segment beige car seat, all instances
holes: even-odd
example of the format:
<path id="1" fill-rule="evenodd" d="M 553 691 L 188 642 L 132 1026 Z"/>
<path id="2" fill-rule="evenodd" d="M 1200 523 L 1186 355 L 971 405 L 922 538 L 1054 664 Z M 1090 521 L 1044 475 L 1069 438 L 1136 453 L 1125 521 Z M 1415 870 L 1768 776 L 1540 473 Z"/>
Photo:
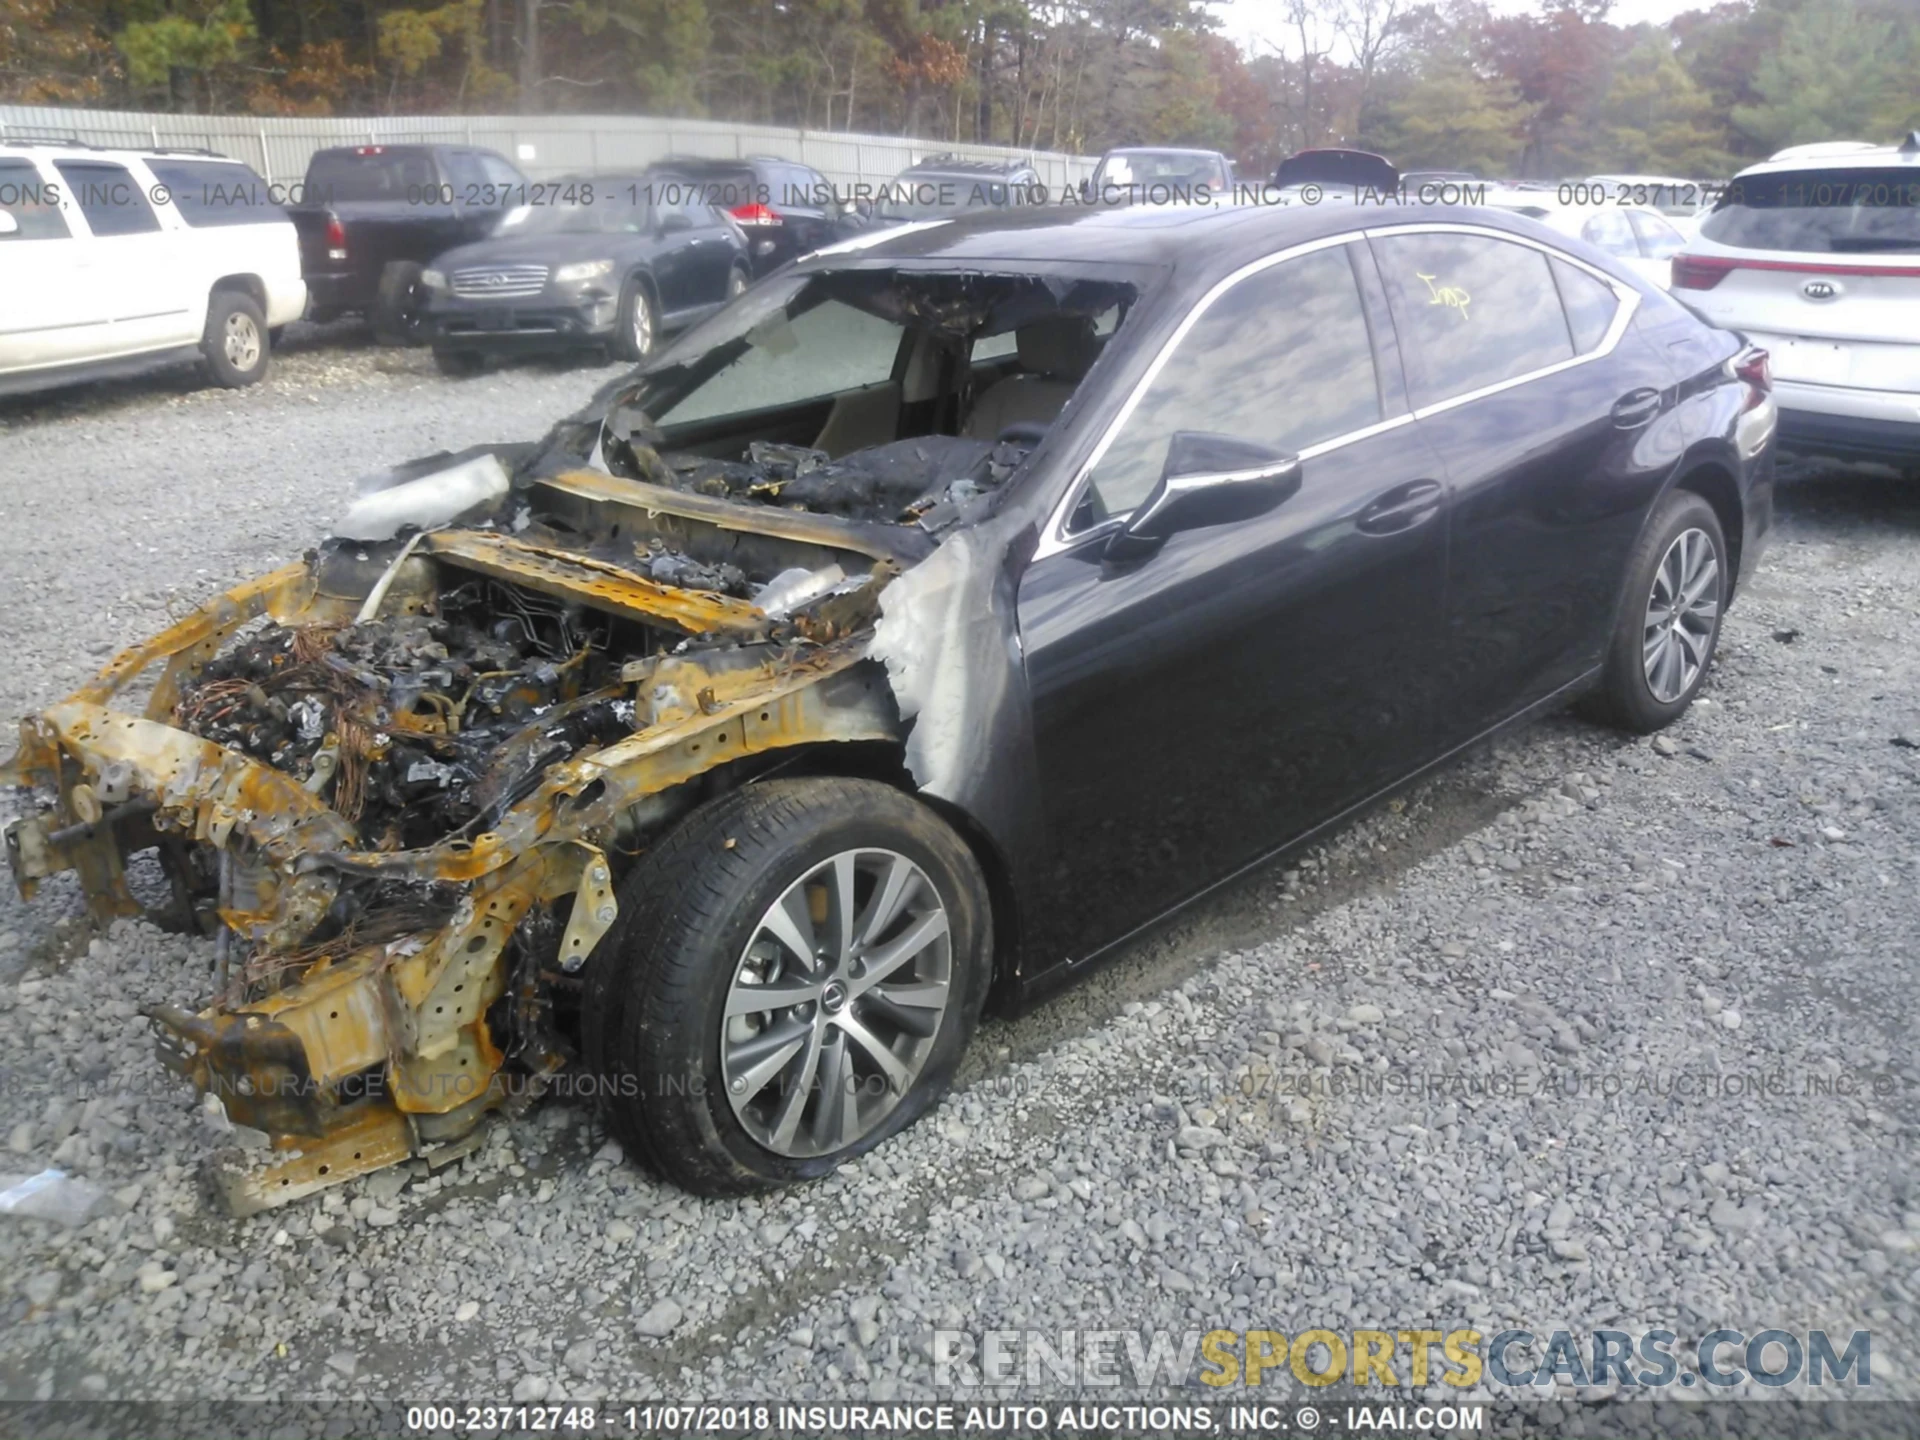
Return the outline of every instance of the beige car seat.
<path id="1" fill-rule="evenodd" d="M 968 438 L 994 440 L 1009 426 L 1020 423 L 1051 424 L 1100 352 L 1090 318 L 1058 315 L 1019 327 L 1015 334 L 1020 371 L 993 384 L 977 397 L 961 432 Z"/>

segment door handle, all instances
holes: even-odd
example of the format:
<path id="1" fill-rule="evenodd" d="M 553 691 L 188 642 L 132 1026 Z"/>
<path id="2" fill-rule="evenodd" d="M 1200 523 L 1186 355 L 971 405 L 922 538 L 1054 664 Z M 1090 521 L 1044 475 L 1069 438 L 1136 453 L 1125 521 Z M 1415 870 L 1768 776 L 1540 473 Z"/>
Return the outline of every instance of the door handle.
<path id="1" fill-rule="evenodd" d="M 1662 406 L 1662 391 L 1650 388 L 1639 388 L 1625 394 L 1616 401 L 1611 412 L 1614 425 L 1618 428 L 1629 429 L 1637 428 L 1651 422 L 1658 414 Z"/>
<path id="2" fill-rule="evenodd" d="M 1356 530 L 1371 535 L 1387 535 L 1405 531 L 1433 517 L 1440 508 L 1442 485 L 1434 480 L 1421 480 L 1394 487 L 1379 496 L 1362 511 L 1356 521 Z"/>

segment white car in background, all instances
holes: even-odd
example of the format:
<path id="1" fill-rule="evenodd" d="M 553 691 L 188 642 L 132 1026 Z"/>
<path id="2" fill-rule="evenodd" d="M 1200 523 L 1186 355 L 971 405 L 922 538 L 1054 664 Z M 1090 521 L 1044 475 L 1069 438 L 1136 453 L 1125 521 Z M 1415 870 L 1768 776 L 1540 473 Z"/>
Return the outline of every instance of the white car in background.
<path id="1" fill-rule="evenodd" d="M 0 395 L 202 359 L 217 383 L 232 387 L 254 384 L 267 374 L 273 333 L 305 310 L 306 296 L 295 229 L 258 175 L 244 164 L 207 151 L 102 149 L 68 142 L 0 144 Z"/>
<path id="2" fill-rule="evenodd" d="M 1576 237 L 1621 260 L 1634 273 L 1663 289 L 1669 285 L 1670 259 L 1686 245 L 1686 239 L 1672 223 L 1650 207 L 1618 204 L 1582 205 L 1560 204 L 1556 190 L 1489 189 L 1482 202 L 1486 206 L 1525 215 L 1560 233 Z"/>
<path id="3" fill-rule="evenodd" d="M 1590 194 L 1603 193 L 1609 202 L 1654 209 L 1689 238 L 1696 232 L 1699 222 L 1711 209 L 1723 186 L 1718 183 L 1669 176 L 1616 174 L 1590 176 L 1585 182 Z"/>
<path id="4" fill-rule="evenodd" d="M 1712 324 L 1740 332 L 1770 354 L 1783 448 L 1839 458 L 1884 460 L 1920 476 L 1920 131 L 1897 146 L 1850 142 L 1796 147 L 1737 175 L 1695 238 L 1672 262 L 1672 294 Z"/>

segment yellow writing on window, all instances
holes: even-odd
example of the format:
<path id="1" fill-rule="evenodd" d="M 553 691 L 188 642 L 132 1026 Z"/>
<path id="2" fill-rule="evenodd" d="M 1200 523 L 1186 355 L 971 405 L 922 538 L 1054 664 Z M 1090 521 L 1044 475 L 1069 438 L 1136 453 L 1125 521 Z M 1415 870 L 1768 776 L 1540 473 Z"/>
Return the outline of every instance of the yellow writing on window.
<path id="1" fill-rule="evenodd" d="M 1468 318 L 1468 308 L 1471 298 L 1468 292 L 1456 286 L 1439 286 L 1435 284 L 1436 276 L 1420 272 L 1415 272 L 1426 284 L 1430 293 L 1430 304 L 1446 306 L 1458 310 L 1463 320 Z"/>

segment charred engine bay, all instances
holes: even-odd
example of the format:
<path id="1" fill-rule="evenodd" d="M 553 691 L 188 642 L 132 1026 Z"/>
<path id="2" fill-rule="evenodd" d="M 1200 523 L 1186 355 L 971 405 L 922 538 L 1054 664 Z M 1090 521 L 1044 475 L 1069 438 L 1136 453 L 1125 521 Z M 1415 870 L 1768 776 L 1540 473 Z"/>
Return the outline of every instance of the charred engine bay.
<path id="1" fill-rule="evenodd" d="M 350 626 L 265 626 L 232 642 L 182 693 L 174 718 L 180 727 L 293 775 L 340 814 L 358 824 L 369 849 L 392 850 L 426 845 L 495 818 L 532 786 L 545 768 L 583 748 L 607 744 L 634 729 L 634 706 L 618 679 L 621 661 L 647 651 L 646 631 L 514 586 L 475 578 L 442 593 L 433 613 L 401 614 Z"/>

